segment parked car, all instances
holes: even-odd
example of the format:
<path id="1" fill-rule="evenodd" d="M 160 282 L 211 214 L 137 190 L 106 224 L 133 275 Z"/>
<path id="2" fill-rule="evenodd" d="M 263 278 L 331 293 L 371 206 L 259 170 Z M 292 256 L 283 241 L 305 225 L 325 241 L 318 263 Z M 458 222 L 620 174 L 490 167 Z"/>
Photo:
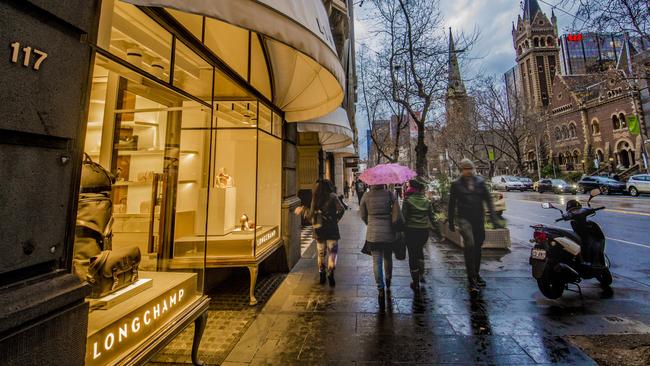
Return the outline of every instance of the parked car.
<path id="1" fill-rule="evenodd" d="M 517 177 L 501 175 L 502 176 L 496 176 L 492 178 L 492 182 L 494 190 L 506 190 L 504 191 L 516 190 L 523 191 L 524 187 Z"/>
<path id="2" fill-rule="evenodd" d="M 629 178 L 626 184 L 626 190 L 633 196 L 637 196 L 642 193 L 650 193 L 650 174 L 641 174 L 635 175 Z"/>
<path id="3" fill-rule="evenodd" d="M 605 194 L 619 193 L 623 194 L 627 192 L 626 185 L 625 183 L 606 177 L 597 176 L 584 176 L 578 183 L 579 190 L 584 193 L 586 193 L 593 189 L 597 188 L 601 189 L 602 193 Z"/>
<path id="4" fill-rule="evenodd" d="M 487 186 L 490 191 L 496 215 L 501 218 L 506 208 L 505 198 L 503 194 L 494 190 L 491 181 L 486 181 Z M 486 206 L 486 213 L 490 213 Z"/>
<path id="5" fill-rule="evenodd" d="M 561 179 L 541 179 L 538 184 L 537 191 L 540 193 L 548 192 L 552 192 L 558 194 L 566 193 L 577 194 L 577 185 L 568 183 Z"/>
<path id="6" fill-rule="evenodd" d="M 520 177 L 518 178 L 521 183 L 522 183 L 524 191 L 525 190 L 533 190 L 533 180 L 527 177 Z"/>

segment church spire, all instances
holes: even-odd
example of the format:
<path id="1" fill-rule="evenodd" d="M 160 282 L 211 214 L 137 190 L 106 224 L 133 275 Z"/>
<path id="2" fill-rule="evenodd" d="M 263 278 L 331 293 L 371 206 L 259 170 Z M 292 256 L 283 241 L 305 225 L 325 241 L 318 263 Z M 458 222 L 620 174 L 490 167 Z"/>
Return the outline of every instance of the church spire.
<path id="1" fill-rule="evenodd" d="M 456 51 L 452 33 L 451 28 L 449 28 L 449 65 L 448 88 L 448 96 L 465 96 L 466 92 L 464 84 L 461 77 L 460 69 L 457 56 L 458 51 Z"/>
<path id="2" fill-rule="evenodd" d="M 539 5 L 537 0 L 525 0 L 524 5 L 524 21 L 532 21 L 538 11 L 542 11 Z"/>

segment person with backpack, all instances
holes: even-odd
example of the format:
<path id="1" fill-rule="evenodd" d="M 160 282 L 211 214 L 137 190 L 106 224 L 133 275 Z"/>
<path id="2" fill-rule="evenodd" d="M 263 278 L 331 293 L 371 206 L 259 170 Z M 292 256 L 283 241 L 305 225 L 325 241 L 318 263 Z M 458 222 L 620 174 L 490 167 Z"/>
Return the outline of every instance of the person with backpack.
<path id="1" fill-rule="evenodd" d="M 378 299 L 380 306 L 384 306 L 386 291 L 390 291 L 391 280 L 392 276 L 392 253 L 393 243 L 397 240 L 396 231 L 392 223 L 393 209 L 399 210 L 399 203 L 396 196 L 383 185 L 372 185 L 369 192 L 364 195 L 360 203 L 360 215 L 362 219 L 367 226 L 366 235 L 366 241 L 364 246 L 365 254 L 369 251 L 372 256 L 373 262 L 373 270 L 378 292 Z"/>
<path id="2" fill-rule="evenodd" d="M 318 260 L 319 280 L 320 284 L 324 284 L 327 280 L 330 286 L 335 286 L 334 269 L 335 271 L 338 248 L 338 240 L 340 240 L 340 235 L 338 223 L 346 211 L 336 193 L 334 186 L 330 180 L 324 179 L 317 181 L 313 189 L 311 204 L 310 208 L 300 207 L 296 210 L 297 215 L 302 213 L 312 224 L 317 245 L 318 253 Z"/>
<path id="3" fill-rule="evenodd" d="M 416 178 L 409 181 L 405 199 L 402 205 L 402 212 L 404 219 L 404 230 L 406 246 L 408 251 L 409 265 L 412 282 L 409 286 L 418 294 L 420 289 L 420 283 L 425 283 L 424 272 L 425 265 L 423 249 L 429 238 L 429 231 L 432 227 L 434 220 L 434 212 L 432 203 L 424 194 L 425 183 Z"/>

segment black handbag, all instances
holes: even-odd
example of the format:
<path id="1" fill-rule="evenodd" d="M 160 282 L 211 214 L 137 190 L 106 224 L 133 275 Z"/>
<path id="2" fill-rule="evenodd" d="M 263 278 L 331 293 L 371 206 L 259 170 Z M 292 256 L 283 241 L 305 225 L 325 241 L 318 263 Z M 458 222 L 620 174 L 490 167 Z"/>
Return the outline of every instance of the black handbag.
<path id="1" fill-rule="evenodd" d="M 111 192 L 112 184 L 115 182 L 115 178 L 112 174 L 99 164 L 93 161 L 88 154 L 84 153 L 84 159 L 82 163 L 82 167 L 80 187 L 80 192 L 85 193 L 90 193 Z"/>
<path id="2" fill-rule="evenodd" d="M 398 260 L 402 260 L 406 259 L 406 246 L 403 232 L 399 232 L 397 233 L 396 234 L 396 239 L 392 244 L 392 249 L 396 259 Z"/>
<path id="3" fill-rule="evenodd" d="M 99 298 L 121 289 L 137 281 L 138 277 L 138 269 L 141 259 L 141 254 L 138 247 L 127 247 L 114 250 L 109 250 L 103 251 L 98 255 L 91 258 L 86 278 L 91 287 L 91 298 Z"/>

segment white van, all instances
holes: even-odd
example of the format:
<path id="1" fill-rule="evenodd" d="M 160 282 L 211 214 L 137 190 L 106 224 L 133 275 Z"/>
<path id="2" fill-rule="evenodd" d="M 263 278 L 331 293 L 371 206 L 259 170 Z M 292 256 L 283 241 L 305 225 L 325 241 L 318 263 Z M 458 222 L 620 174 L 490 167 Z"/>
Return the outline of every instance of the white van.
<path id="1" fill-rule="evenodd" d="M 524 184 L 516 177 L 512 176 L 501 175 L 499 176 L 494 176 L 492 179 L 492 183 L 495 190 L 505 190 L 503 191 L 517 190 L 521 191 L 525 190 Z"/>

